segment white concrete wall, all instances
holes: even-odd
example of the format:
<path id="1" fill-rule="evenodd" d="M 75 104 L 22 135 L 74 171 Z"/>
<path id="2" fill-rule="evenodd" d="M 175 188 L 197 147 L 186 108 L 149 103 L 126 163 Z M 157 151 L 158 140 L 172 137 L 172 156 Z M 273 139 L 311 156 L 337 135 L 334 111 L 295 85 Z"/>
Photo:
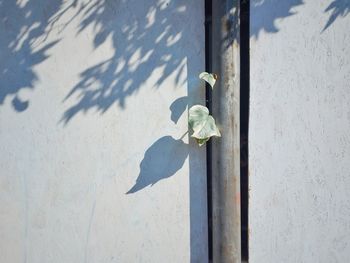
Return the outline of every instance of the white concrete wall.
<path id="1" fill-rule="evenodd" d="M 251 0 L 251 50 L 250 127 L 249 146 L 250 156 L 250 263 L 296 262 L 301 263 L 349 262 L 350 252 L 350 85 L 350 0 L 288 0 L 284 1 L 262 0 Z"/>
<path id="2" fill-rule="evenodd" d="M 204 70 L 204 1 L 166 0 L 97 0 L 89 1 L 37 0 L 0 0 L 0 262 L 8 263 L 25 262 L 30 263 L 133 262 L 207 262 L 206 185 L 205 147 L 199 148 L 186 137 L 180 140 L 187 129 L 187 116 L 185 108 L 187 103 L 204 102 L 204 91 L 197 79 L 198 73 Z"/>

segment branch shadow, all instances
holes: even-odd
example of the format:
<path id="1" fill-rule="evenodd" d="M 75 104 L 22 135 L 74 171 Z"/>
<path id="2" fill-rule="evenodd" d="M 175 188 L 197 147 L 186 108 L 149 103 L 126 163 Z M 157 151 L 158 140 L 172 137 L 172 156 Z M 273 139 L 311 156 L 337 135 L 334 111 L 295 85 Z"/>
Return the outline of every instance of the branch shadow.
<path id="1" fill-rule="evenodd" d="M 48 43 L 44 43 L 52 29 L 58 14 L 62 15 L 70 8 L 74 6 L 74 2 L 69 6 L 65 10 L 61 11 L 64 4 L 64 0 L 57 0 L 47 1 L 43 0 L 33 1 L 16 1 L 0 0 L 0 98 L 0 105 L 3 105 L 8 96 L 12 98 L 11 104 L 16 112 L 23 112 L 29 107 L 29 100 L 21 97 L 19 93 L 24 89 L 34 90 L 39 78 L 35 71 L 34 67 L 38 65 L 50 57 L 48 54 L 49 50 L 57 44 L 60 39 L 57 39 Z"/>
<path id="2" fill-rule="evenodd" d="M 114 52 L 109 58 L 86 69 L 80 75 L 80 80 L 71 90 L 64 99 L 64 101 L 75 101 L 64 113 L 61 120 L 65 125 L 75 117 L 79 112 L 86 113 L 92 110 L 102 114 L 114 105 L 122 109 L 126 106 L 127 98 L 135 94 L 144 86 L 158 89 L 164 81 L 172 74 L 176 73 L 175 79 L 177 86 L 186 83 L 181 77 L 185 70 L 187 54 L 182 48 L 190 38 L 190 30 L 185 30 L 178 22 L 189 19 L 190 15 L 185 1 L 144 1 L 140 5 L 140 1 L 134 0 L 128 1 L 124 0 L 120 1 L 100 0 L 102 1 L 92 1 L 81 9 L 83 17 L 78 33 L 79 35 L 91 26 L 96 32 L 93 42 L 95 50 L 108 41 L 112 43 Z"/>
<path id="3" fill-rule="evenodd" d="M 185 29 L 179 26 L 176 22 L 188 19 L 191 15 L 186 8 L 186 2 L 145 1 L 141 4 L 136 0 L 128 1 L 124 0 L 120 1 L 100 0 L 102 1 L 91 1 L 81 7 L 77 13 L 83 13 L 83 19 L 77 34 L 83 33 L 88 27 L 93 27 L 97 31 L 93 40 L 95 49 L 97 49 L 107 41 L 111 40 L 114 51 L 110 58 L 85 69 L 80 75 L 80 81 L 72 88 L 63 101 L 74 101 L 73 105 L 66 110 L 60 121 L 67 125 L 78 113 L 86 113 L 93 111 L 103 114 L 111 107 L 115 105 L 122 109 L 126 106 L 127 98 L 137 93 L 150 78 L 155 71 L 159 70 L 158 76 L 149 86 L 158 89 L 166 78 L 178 69 L 176 78 L 177 84 L 181 84 L 181 75 L 185 69 L 186 52 L 180 48 L 191 37 Z M 258 38 L 261 32 L 276 33 L 280 30 L 276 24 L 276 20 L 285 18 L 296 14 L 293 8 L 304 4 L 302 0 L 289 0 L 285 1 L 273 0 L 250 0 L 251 14 L 259 14 L 251 18 L 250 37 Z M 229 27 L 227 39 L 233 39 L 229 36 L 237 29 L 234 25 L 228 25 Z M 347 0 L 334 0 L 338 3 Z M 136 6 L 132 10 L 127 6 Z M 229 41 L 224 40 L 229 47 Z"/>

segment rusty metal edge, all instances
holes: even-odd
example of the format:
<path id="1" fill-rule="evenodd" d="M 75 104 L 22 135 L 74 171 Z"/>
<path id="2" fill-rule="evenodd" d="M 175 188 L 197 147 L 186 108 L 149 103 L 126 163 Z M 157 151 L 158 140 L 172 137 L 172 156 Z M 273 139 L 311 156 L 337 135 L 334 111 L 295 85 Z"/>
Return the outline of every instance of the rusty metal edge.
<path id="1" fill-rule="evenodd" d="M 213 227 L 213 263 L 241 263 L 241 220 L 240 197 L 240 83 L 239 32 L 240 28 L 239 19 L 239 15 L 240 7 L 239 0 L 212 0 L 212 57 L 213 72 L 217 73 L 219 77 L 216 87 L 212 95 L 212 113 L 216 120 L 223 137 L 214 139 L 212 143 L 212 201 L 213 209 L 212 213 Z"/>

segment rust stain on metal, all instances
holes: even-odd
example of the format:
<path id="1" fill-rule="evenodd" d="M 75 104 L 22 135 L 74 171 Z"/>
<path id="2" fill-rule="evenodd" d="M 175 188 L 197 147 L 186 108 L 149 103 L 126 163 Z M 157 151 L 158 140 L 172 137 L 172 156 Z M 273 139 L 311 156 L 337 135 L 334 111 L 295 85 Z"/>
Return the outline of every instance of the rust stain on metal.
<path id="1" fill-rule="evenodd" d="M 238 20 L 237 16 L 237 12 L 232 13 L 233 9 L 239 7 L 239 2 L 235 1 L 219 0 L 213 6 L 213 44 L 212 48 L 213 52 L 213 70 L 220 74 L 219 86 L 222 91 L 213 94 L 213 111 L 213 115 L 217 117 L 223 131 L 222 139 L 213 141 L 212 150 L 213 154 L 212 167 L 218 173 L 213 180 L 213 258 L 214 262 L 223 263 L 237 263 L 241 262 L 240 227 L 240 205 L 241 201 L 240 186 L 240 169 L 239 108 L 239 80 L 235 77 L 239 75 L 239 45 L 236 43 L 239 36 L 239 30 L 233 30 Z"/>
<path id="2" fill-rule="evenodd" d="M 240 205 L 241 201 L 241 196 L 240 192 L 237 192 L 235 196 L 235 203 L 236 205 Z"/>
<path id="3" fill-rule="evenodd" d="M 231 255 L 236 255 L 237 253 L 237 252 L 236 248 L 232 245 L 225 245 L 227 246 L 222 246 L 222 250 L 223 254 L 230 256 Z"/>

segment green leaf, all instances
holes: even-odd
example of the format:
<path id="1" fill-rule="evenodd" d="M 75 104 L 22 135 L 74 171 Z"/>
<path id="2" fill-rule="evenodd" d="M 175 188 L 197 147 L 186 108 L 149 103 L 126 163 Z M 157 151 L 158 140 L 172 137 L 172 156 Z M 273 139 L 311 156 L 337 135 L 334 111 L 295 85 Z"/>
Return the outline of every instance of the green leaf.
<path id="1" fill-rule="evenodd" d="M 196 139 L 198 144 L 201 146 L 202 145 L 212 137 L 212 136 L 221 137 L 221 135 L 215 123 L 215 122 L 214 118 L 210 115 L 209 114 L 209 110 L 205 106 L 197 105 L 193 105 L 189 110 L 189 125 L 193 132 L 191 136 L 192 137 Z"/>
<path id="2" fill-rule="evenodd" d="M 206 138 L 204 139 L 196 139 L 197 142 L 199 146 L 201 146 L 205 144 L 210 138 Z"/>
<path id="3" fill-rule="evenodd" d="M 215 73 L 202 72 L 201 74 L 200 72 L 199 78 L 205 81 L 213 88 L 214 88 L 214 86 L 218 77 Z"/>

